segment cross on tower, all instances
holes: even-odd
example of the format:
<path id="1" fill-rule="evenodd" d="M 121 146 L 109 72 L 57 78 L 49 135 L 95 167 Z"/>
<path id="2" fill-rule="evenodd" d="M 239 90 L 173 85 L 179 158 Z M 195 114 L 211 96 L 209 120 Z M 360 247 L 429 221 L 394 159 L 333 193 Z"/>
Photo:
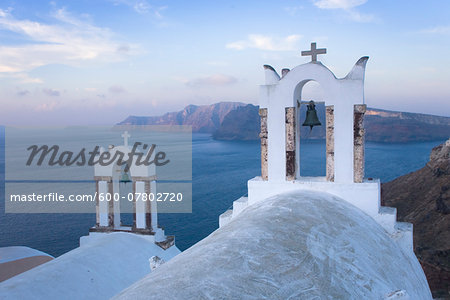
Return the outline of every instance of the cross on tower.
<path id="1" fill-rule="evenodd" d="M 312 58 L 312 62 L 318 61 L 317 60 L 317 55 L 320 54 L 326 54 L 326 48 L 322 48 L 318 49 L 316 47 L 316 42 L 312 42 L 311 45 L 311 50 L 307 51 L 302 51 L 301 54 L 303 56 L 311 56 Z"/>
<path id="2" fill-rule="evenodd" d="M 128 147 L 128 139 L 130 136 L 128 133 L 128 131 L 126 131 L 121 135 L 124 139 L 124 146 L 127 147 Z"/>

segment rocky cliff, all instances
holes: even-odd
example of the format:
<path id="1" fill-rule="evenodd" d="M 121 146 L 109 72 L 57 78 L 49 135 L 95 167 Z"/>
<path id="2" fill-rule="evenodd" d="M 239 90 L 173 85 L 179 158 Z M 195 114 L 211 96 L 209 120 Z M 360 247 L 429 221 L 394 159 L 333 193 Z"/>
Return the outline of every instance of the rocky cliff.
<path id="1" fill-rule="evenodd" d="M 199 106 L 195 105 L 189 105 L 179 112 L 170 112 L 160 116 L 130 116 L 123 121 L 116 125 L 188 125 L 192 126 L 192 132 L 213 133 L 219 128 L 227 114 L 231 111 L 245 104 L 237 102 L 221 102 L 216 104 Z"/>
<path id="2" fill-rule="evenodd" d="M 450 137 L 450 117 L 445 117 L 414 113 L 399 112 L 368 108 L 365 116 L 366 138 L 369 141 L 384 142 L 399 142 L 422 141 L 442 140 Z"/>
<path id="3" fill-rule="evenodd" d="M 213 138 L 221 140 L 255 140 L 259 139 L 260 126 L 259 107 L 250 104 L 246 106 L 241 106 L 229 112 L 225 117 L 219 128 L 213 133 Z"/>
<path id="4" fill-rule="evenodd" d="M 429 161 L 422 169 L 400 177 L 390 182 L 382 184 L 382 205 L 396 207 L 398 211 L 398 220 L 414 224 L 414 250 L 425 272 L 434 297 L 446 297 L 450 300 L 450 138 L 446 143 L 439 145 L 432 150 Z"/>

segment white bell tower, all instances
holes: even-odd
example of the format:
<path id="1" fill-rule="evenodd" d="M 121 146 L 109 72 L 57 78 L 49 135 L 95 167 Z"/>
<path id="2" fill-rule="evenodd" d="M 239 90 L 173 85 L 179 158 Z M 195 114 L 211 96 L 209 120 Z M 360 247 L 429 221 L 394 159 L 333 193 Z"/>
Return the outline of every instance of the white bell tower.
<path id="1" fill-rule="evenodd" d="M 316 43 L 311 43 L 311 51 L 303 51 L 301 55 L 312 55 L 312 62 L 297 66 L 292 70 L 284 69 L 282 79 L 271 66 L 265 65 L 266 83 L 260 87 L 260 103 L 262 150 L 262 179 L 274 182 L 280 182 L 301 179 L 300 168 L 300 139 L 299 120 L 300 105 L 304 103 L 301 98 L 302 90 L 306 83 L 313 81 L 319 83 L 324 92 L 324 101 L 326 106 L 327 156 L 327 180 L 342 183 L 362 182 L 364 171 L 364 132 L 362 121 L 365 110 L 364 99 L 364 73 L 368 57 L 361 57 L 346 77 L 339 79 L 325 66 L 317 60 L 317 54 L 326 54 L 326 49 L 316 49 Z"/>
<path id="2" fill-rule="evenodd" d="M 156 201 L 151 201 L 151 194 L 156 195 L 156 178 L 155 165 L 136 164 L 138 157 L 134 155 L 126 170 L 116 162 L 103 165 L 99 163 L 95 164 L 94 176 L 96 187 L 96 225 L 89 230 L 92 232 L 126 232 L 137 233 L 143 235 L 153 236 L 156 242 L 161 243 L 166 242 L 173 244 L 173 236 L 165 236 L 164 231 L 158 227 L 157 214 L 157 206 Z M 129 156 L 133 150 L 129 145 L 130 134 L 126 131 L 121 135 L 124 139 L 124 144 L 120 146 L 109 145 L 107 152 L 104 148 L 100 148 L 100 154 L 97 159 L 105 153 L 109 153 L 109 157 L 114 158 L 117 152 L 124 154 L 123 162 L 129 161 Z M 120 201 L 132 201 L 133 209 L 133 222 L 132 226 L 126 226 L 122 225 L 120 206 Z M 132 193 L 127 195 L 120 194 L 120 182 L 129 182 L 132 186 Z M 144 156 L 148 156 L 148 151 Z"/>
<path id="3" fill-rule="evenodd" d="M 246 207 L 276 195 L 297 190 L 319 191 L 332 194 L 352 204 L 376 220 L 405 250 L 408 255 L 414 255 L 412 249 L 412 224 L 396 222 L 396 208 L 380 207 L 380 179 L 364 178 L 364 135 L 363 120 L 366 109 L 364 102 L 364 76 L 368 57 L 361 57 L 345 77 L 338 78 L 316 58 L 320 54 L 326 54 L 326 49 L 318 49 L 315 43 L 311 43 L 311 50 L 301 52 L 303 56 L 311 56 L 311 61 L 291 69 L 282 69 L 281 76 L 269 65 L 264 65 L 265 83 L 260 87 L 261 151 L 261 176 L 248 180 L 248 195 L 234 201 L 233 208 L 222 214 L 219 219 L 219 227 L 223 226 L 242 212 Z M 300 171 L 300 106 L 306 104 L 301 98 L 303 86 L 310 81 L 318 82 L 322 88 L 326 111 L 326 177 L 304 177 Z"/>
<path id="4" fill-rule="evenodd" d="M 366 108 L 364 101 L 364 74 L 368 57 L 360 58 L 345 78 L 338 78 L 325 66 L 317 58 L 317 54 L 326 54 L 326 49 L 318 49 L 315 43 L 311 43 L 311 50 L 302 52 L 302 56 L 312 56 L 311 62 L 300 65 L 291 70 L 283 68 L 282 77 L 269 65 L 265 65 L 265 84 L 260 87 L 261 145 L 261 176 L 249 181 L 249 204 L 256 202 L 271 195 L 294 189 L 315 189 L 332 193 L 350 202 L 372 216 L 378 214 L 380 203 L 380 186 L 378 180 L 364 180 L 364 137 L 363 118 Z M 326 177 L 303 177 L 300 171 L 300 106 L 305 104 L 301 97 L 303 87 L 310 81 L 314 81 L 320 84 L 324 93 L 323 98 L 326 109 Z"/>

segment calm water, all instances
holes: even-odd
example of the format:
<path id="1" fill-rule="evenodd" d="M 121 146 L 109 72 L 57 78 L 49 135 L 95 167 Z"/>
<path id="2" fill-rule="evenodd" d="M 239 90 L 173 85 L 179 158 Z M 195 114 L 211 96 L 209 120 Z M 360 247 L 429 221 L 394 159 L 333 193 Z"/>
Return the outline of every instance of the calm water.
<path id="1" fill-rule="evenodd" d="M 260 174 L 260 151 L 258 142 L 241 142 L 219 141 L 212 140 L 209 135 L 199 134 L 194 134 L 192 148 L 193 168 L 192 172 L 193 184 L 193 212 L 189 214 L 159 214 L 159 224 L 166 229 L 166 234 L 175 235 L 177 246 L 182 250 L 186 249 L 218 228 L 218 216 L 231 206 L 232 202 L 247 192 L 246 186 L 247 180 Z M 41 250 L 55 256 L 58 256 L 78 246 L 80 236 L 87 235 L 89 229 L 95 222 L 95 214 L 4 214 L 4 170 L 3 133 L 0 128 L 0 246 L 24 245 Z M 431 149 L 443 141 L 436 142 L 401 144 L 387 144 L 367 143 L 366 148 L 366 177 L 380 178 L 384 182 L 423 167 L 427 161 Z M 324 141 L 308 141 L 303 144 L 301 155 L 302 175 L 325 175 L 325 146 Z"/>

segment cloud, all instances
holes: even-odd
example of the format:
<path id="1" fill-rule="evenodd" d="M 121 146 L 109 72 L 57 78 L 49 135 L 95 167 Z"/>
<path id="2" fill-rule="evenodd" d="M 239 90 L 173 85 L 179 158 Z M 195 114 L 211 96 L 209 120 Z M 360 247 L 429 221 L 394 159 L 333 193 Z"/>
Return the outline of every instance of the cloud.
<path id="1" fill-rule="evenodd" d="M 61 96 L 60 95 L 60 92 L 57 90 L 48 88 L 44 88 L 43 90 L 42 88 L 42 92 L 48 96 L 57 97 Z"/>
<path id="2" fill-rule="evenodd" d="M 292 6 L 288 7 L 284 7 L 284 9 L 289 15 L 294 16 L 296 15 L 299 10 L 303 10 L 305 8 L 302 6 Z"/>
<path id="3" fill-rule="evenodd" d="M 372 22 L 377 21 L 377 18 L 372 14 L 367 14 L 361 13 L 355 10 L 349 9 L 350 10 L 345 10 L 347 18 L 353 21 L 360 23 L 368 23 Z"/>
<path id="4" fill-rule="evenodd" d="M 436 27 L 420 30 L 419 33 L 428 34 L 450 34 L 450 26 L 436 26 Z"/>
<path id="5" fill-rule="evenodd" d="M 148 3 L 147 1 L 138 1 L 134 3 L 133 7 L 135 11 L 141 14 L 149 13 L 148 12 L 151 7 Z"/>
<path id="6" fill-rule="evenodd" d="M 59 104 L 59 102 L 57 101 L 52 101 L 54 102 L 46 103 L 42 103 L 36 106 L 34 109 L 39 112 L 44 112 L 53 111 Z"/>
<path id="7" fill-rule="evenodd" d="M 376 21 L 376 17 L 372 14 L 366 14 L 358 12 L 355 8 L 366 3 L 369 0 L 313 0 L 313 4 L 317 7 L 321 9 L 338 9 L 344 11 L 348 19 L 357 22 L 362 23 L 366 23 Z"/>
<path id="8" fill-rule="evenodd" d="M 18 88 L 17 95 L 20 96 L 25 96 L 30 93 L 30 91 L 25 89 L 22 89 Z"/>
<path id="9" fill-rule="evenodd" d="M 160 19 L 164 18 L 162 17 L 164 16 L 160 13 L 164 10 L 167 9 L 167 6 L 152 6 L 148 1 L 144 0 L 112 0 L 113 4 L 116 5 L 125 5 L 131 8 L 136 12 L 139 14 L 152 14 L 155 18 Z"/>
<path id="10" fill-rule="evenodd" d="M 16 18 L 8 11 L 0 10 L 0 28 L 22 36 L 28 41 L 23 45 L 16 45 L 0 46 L 0 72 L 25 72 L 44 65 L 53 64 L 57 64 L 78 65 L 83 62 L 94 60 L 103 62 L 118 61 L 122 59 L 121 53 L 120 49 L 124 49 L 125 45 L 114 40 L 114 35 L 109 29 L 96 26 L 87 21 L 86 18 L 76 18 L 64 9 L 59 9 L 52 14 L 53 23 L 49 24 L 28 20 L 21 20 Z"/>
<path id="11" fill-rule="evenodd" d="M 224 61 L 211 61 L 207 62 L 208 65 L 218 67 L 228 66 L 229 64 L 228 62 Z"/>
<path id="12" fill-rule="evenodd" d="M 39 78 L 30 77 L 27 73 L 23 72 L 9 73 L 11 72 L 3 72 L 3 74 L 1 74 L 2 72 L 0 71 L 0 76 L 4 77 L 8 77 L 16 79 L 18 82 L 26 84 L 31 83 L 43 83 L 43 80 Z M 1 53 L 0 55 L 1 57 Z"/>
<path id="13" fill-rule="evenodd" d="M 242 50 L 248 48 L 255 48 L 260 50 L 275 51 L 289 51 L 298 49 L 298 43 L 302 36 L 300 35 L 290 35 L 284 38 L 276 38 L 268 36 L 257 34 L 250 34 L 247 40 L 234 42 L 226 44 L 226 48 L 238 50 Z"/>
<path id="14" fill-rule="evenodd" d="M 116 85 L 114 85 L 110 87 L 109 90 L 110 93 L 117 94 L 125 93 L 126 91 L 122 86 Z"/>
<path id="15" fill-rule="evenodd" d="M 155 17 L 159 19 L 163 19 L 164 18 L 162 14 L 160 13 L 163 11 L 167 9 L 169 7 L 167 6 L 161 6 L 159 7 L 154 9 L 153 13 Z"/>
<path id="16" fill-rule="evenodd" d="M 235 77 L 227 75 L 219 74 L 213 74 L 213 75 L 205 77 L 200 77 L 186 82 L 187 87 L 188 86 L 194 87 L 205 86 L 221 86 L 230 85 L 235 83 L 238 81 Z"/>
<path id="17" fill-rule="evenodd" d="M 313 0 L 313 4 L 319 8 L 324 9 L 350 9 L 361 5 L 367 2 L 369 0 Z"/>
<path id="18" fill-rule="evenodd" d="M 119 53 L 124 54 L 128 54 L 130 51 L 130 46 L 128 45 L 121 45 L 117 47 L 116 51 Z"/>

